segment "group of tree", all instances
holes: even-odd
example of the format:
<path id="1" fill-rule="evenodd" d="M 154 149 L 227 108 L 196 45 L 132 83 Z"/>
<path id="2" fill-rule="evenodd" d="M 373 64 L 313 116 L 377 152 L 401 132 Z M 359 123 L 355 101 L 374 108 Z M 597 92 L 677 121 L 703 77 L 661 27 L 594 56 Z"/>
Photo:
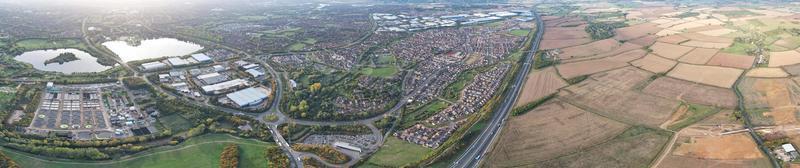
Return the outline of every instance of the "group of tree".
<path id="1" fill-rule="evenodd" d="M 72 61 L 79 60 L 79 59 L 74 53 L 68 52 L 67 52 L 59 54 L 57 57 L 50 59 L 47 60 L 43 63 L 46 65 L 52 63 L 57 63 L 61 64 Z"/>
<path id="2" fill-rule="evenodd" d="M 21 168 L 13 160 L 4 154 L 5 153 L 0 152 L 0 168 Z"/>
<path id="3" fill-rule="evenodd" d="M 324 159 L 328 162 L 336 164 L 342 164 L 351 161 L 349 157 L 341 152 L 336 150 L 335 148 L 329 145 L 322 145 L 302 144 L 295 144 L 291 147 L 297 151 L 313 153 L 319 156 Z"/>
<path id="4" fill-rule="evenodd" d="M 615 29 L 627 26 L 627 24 L 623 22 L 589 22 L 588 26 L 585 29 L 586 32 L 590 34 L 590 35 L 593 40 L 600 40 L 610 38 L 614 36 L 615 36 Z"/>
<path id="5" fill-rule="evenodd" d="M 288 156 L 284 154 L 282 150 L 279 148 L 275 146 L 267 146 L 265 150 L 266 155 L 271 167 L 289 167 L 290 165 Z"/>
<path id="6" fill-rule="evenodd" d="M 100 151 L 96 148 L 69 148 L 63 147 L 41 146 L 36 146 L 28 144 L 6 143 L 2 146 L 9 148 L 30 153 L 38 155 L 54 157 L 60 158 L 75 159 L 98 160 L 102 160 L 111 158 L 107 154 Z"/>
<path id="7" fill-rule="evenodd" d="M 220 156 L 220 168 L 237 168 L 239 163 L 239 149 L 238 145 L 234 144 L 228 144 L 223 150 Z"/>
<path id="8" fill-rule="evenodd" d="M 310 126 L 291 124 L 284 124 L 279 126 L 281 133 L 289 135 L 294 136 L 299 133 L 304 134 L 321 134 L 325 135 L 336 134 L 359 135 L 372 133 L 368 126 L 362 125 L 338 125 L 334 126 L 326 125 L 314 125 Z"/>

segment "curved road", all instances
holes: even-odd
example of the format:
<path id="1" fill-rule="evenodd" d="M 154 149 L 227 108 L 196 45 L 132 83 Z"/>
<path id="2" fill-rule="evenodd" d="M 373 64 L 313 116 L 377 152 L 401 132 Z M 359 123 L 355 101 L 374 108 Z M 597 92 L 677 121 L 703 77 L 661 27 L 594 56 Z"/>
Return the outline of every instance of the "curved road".
<path id="1" fill-rule="evenodd" d="M 505 120 L 507 119 L 509 111 L 510 111 L 519 93 L 521 86 L 533 63 L 533 59 L 540 43 L 544 30 L 544 26 L 538 14 L 534 9 L 533 13 L 536 19 L 537 25 L 537 31 L 530 49 L 519 72 L 518 71 L 511 86 L 511 90 L 507 91 L 505 98 L 502 103 L 500 109 L 494 113 L 489 124 L 458 159 L 449 167 L 454 168 L 471 168 L 480 166 L 483 156 L 496 138 L 497 133 L 501 131 Z"/>

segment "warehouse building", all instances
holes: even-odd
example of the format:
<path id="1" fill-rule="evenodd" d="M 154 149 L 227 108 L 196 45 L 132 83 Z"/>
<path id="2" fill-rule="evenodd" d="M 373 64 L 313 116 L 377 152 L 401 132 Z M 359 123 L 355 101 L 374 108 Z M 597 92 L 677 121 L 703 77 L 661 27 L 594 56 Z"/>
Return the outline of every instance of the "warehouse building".
<path id="1" fill-rule="evenodd" d="M 253 77 L 253 78 L 257 78 L 262 76 L 265 75 L 264 73 L 256 69 L 249 69 L 245 71 Z"/>
<path id="2" fill-rule="evenodd" d="M 260 87 L 252 87 L 227 94 L 226 97 L 232 101 L 235 104 L 240 107 L 245 107 L 260 104 L 263 100 L 267 99 L 271 91 L 268 89 Z"/>
<path id="3" fill-rule="evenodd" d="M 200 63 L 207 63 L 212 62 L 212 59 L 210 57 L 203 53 L 197 53 L 199 54 L 194 54 L 190 56 L 195 60 Z"/>
<path id="4" fill-rule="evenodd" d="M 173 58 L 168 58 L 167 61 L 171 64 L 169 65 L 176 66 L 182 66 L 189 65 L 190 63 L 189 61 L 176 57 L 171 57 Z"/>
<path id="5" fill-rule="evenodd" d="M 227 76 L 222 75 L 216 72 L 213 73 L 205 74 L 197 76 L 197 78 L 207 85 L 216 84 L 227 80 L 228 79 Z"/>
<path id="6" fill-rule="evenodd" d="M 169 66 L 167 64 L 160 62 L 159 62 L 155 61 L 157 62 L 152 62 L 144 63 L 140 65 L 140 69 L 141 69 L 144 71 L 153 71 L 158 70 L 165 69 Z"/>
<path id="7" fill-rule="evenodd" d="M 233 79 L 235 80 L 231 80 L 211 85 L 202 86 L 201 88 L 205 93 L 212 94 L 219 94 L 227 91 L 233 89 L 246 86 L 249 85 L 249 82 L 245 80 L 241 79 Z"/>

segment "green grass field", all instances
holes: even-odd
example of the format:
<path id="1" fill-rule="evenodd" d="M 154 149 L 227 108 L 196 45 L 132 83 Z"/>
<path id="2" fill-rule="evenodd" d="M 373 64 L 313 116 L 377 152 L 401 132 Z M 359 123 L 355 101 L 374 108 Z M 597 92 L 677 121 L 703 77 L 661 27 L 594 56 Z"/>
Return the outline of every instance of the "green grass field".
<path id="1" fill-rule="evenodd" d="M 303 29 L 301 28 L 288 28 L 290 29 L 277 30 L 273 30 L 261 31 L 262 35 L 266 36 L 268 38 L 279 38 L 283 37 L 284 38 L 293 36 L 297 33 Z"/>
<path id="2" fill-rule="evenodd" d="M 298 51 L 303 49 L 306 45 L 305 43 L 295 43 L 291 45 L 290 44 L 289 49 L 291 51 Z"/>
<path id="3" fill-rule="evenodd" d="M 435 113 L 440 111 L 449 106 L 450 104 L 444 101 L 438 100 L 436 100 L 432 102 L 413 111 L 406 112 L 402 117 L 402 122 L 400 123 L 401 127 L 410 127 L 417 123 L 417 122 L 429 117 Z"/>
<path id="4" fill-rule="evenodd" d="M 391 55 L 385 55 L 378 57 L 376 64 L 392 64 L 396 62 L 397 62 L 397 60 L 395 56 Z"/>
<path id="5" fill-rule="evenodd" d="M 395 76 L 399 71 L 399 69 L 397 67 L 393 66 L 386 66 L 388 67 L 370 68 L 364 68 L 360 71 L 362 74 L 374 77 L 383 77 L 385 78 Z"/>
<path id="6" fill-rule="evenodd" d="M 511 30 L 510 33 L 511 35 L 518 36 L 522 37 L 527 36 L 530 31 L 529 29 L 514 29 L 516 30 Z"/>
<path id="7" fill-rule="evenodd" d="M 736 42 L 734 43 L 730 47 L 720 50 L 723 52 L 735 54 L 744 55 L 748 55 L 747 52 L 748 49 L 751 49 L 756 47 L 756 46 L 752 44 L 748 44 Z"/>
<path id="8" fill-rule="evenodd" d="M 171 128 L 173 132 L 180 132 L 185 131 L 195 126 L 188 120 L 184 118 L 177 114 L 173 114 L 171 115 L 167 115 L 159 118 L 159 122 L 165 127 L 167 128 Z"/>
<path id="9" fill-rule="evenodd" d="M 185 142 L 176 146 L 161 147 L 153 149 L 127 157 L 110 161 L 94 162 L 86 162 L 70 160 L 56 159 L 43 159 L 39 157 L 5 148 L 0 148 L 6 154 L 23 167 L 36 167 L 59 168 L 75 167 L 90 168 L 108 168 L 137 167 L 160 168 L 193 167 L 218 167 L 220 154 L 226 144 L 235 143 L 239 145 L 240 149 L 240 154 L 239 167 L 268 167 L 264 148 L 274 144 L 252 140 L 238 139 L 232 136 L 221 134 L 210 134 L 189 139 Z"/>
<path id="10" fill-rule="evenodd" d="M 308 44 L 314 44 L 318 41 L 314 38 L 307 38 L 303 40 L 303 43 Z"/>
<path id="11" fill-rule="evenodd" d="M 264 20 L 270 18 L 266 16 L 256 15 L 248 15 L 246 16 L 242 16 L 238 17 L 239 20 L 246 21 L 259 21 Z"/>
<path id="12" fill-rule="evenodd" d="M 26 39 L 18 41 L 14 44 L 15 47 L 22 48 L 26 50 L 50 49 L 67 48 L 75 48 L 83 50 L 87 50 L 89 48 L 83 42 L 77 39 L 60 39 L 56 40 L 40 39 Z"/>
<path id="13" fill-rule="evenodd" d="M 714 13 L 718 13 L 730 18 L 736 18 L 748 16 L 755 16 L 764 15 L 752 12 L 748 10 L 735 10 L 733 11 L 717 11 Z"/>
<path id="14" fill-rule="evenodd" d="M 431 149 L 418 145 L 407 142 L 394 137 L 389 137 L 386 141 L 384 145 L 371 157 L 366 162 L 363 167 L 400 167 L 404 165 L 418 161 L 424 158 L 426 154 L 432 151 Z"/>

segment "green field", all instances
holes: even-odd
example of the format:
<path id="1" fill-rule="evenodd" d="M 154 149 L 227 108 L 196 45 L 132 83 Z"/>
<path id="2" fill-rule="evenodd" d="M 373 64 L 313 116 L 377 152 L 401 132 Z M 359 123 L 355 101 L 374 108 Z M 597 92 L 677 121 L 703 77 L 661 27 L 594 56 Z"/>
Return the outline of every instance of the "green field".
<path id="1" fill-rule="evenodd" d="M 377 60 L 376 64 L 380 64 L 382 65 L 389 64 L 393 64 L 397 62 L 397 60 L 395 56 L 391 55 L 382 55 L 377 58 Z"/>
<path id="2" fill-rule="evenodd" d="M 59 168 L 75 167 L 90 168 L 142 167 L 155 168 L 199 167 L 218 167 L 220 154 L 226 144 L 235 143 L 239 145 L 240 149 L 240 154 L 239 167 L 268 167 L 264 149 L 274 144 L 252 140 L 240 139 L 232 136 L 221 134 L 210 134 L 189 139 L 180 145 L 174 146 L 161 147 L 153 149 L 127 157 L 110 161 L 94 162 L 84 162 L 71 160 L 55 159 L 43 159 L 39 157 L 5 148 L 0 148 L 6 154 L 23 167 L 36 167 Z"/>
<path id="3" fill-rule="evenodd" d="M 444 98 L 450 100 L 456 100 L 460 97 L 461 92 L 468 84 L 472 82 L 476 75 L 477 76 L 480 72 L 476 69 L 472 69 L 474 70 L 469 70 L 461 73 L 456 77 L 456 81 L 453 82 L 445 88 L 442 98 Z"/>
<path id="4" fill-rule="evenodd" d="M 510 33 L 511 35 L 518 36 L 522 37 L 527 36 L 530 31 L 529 29 L 514 29 L 516 30 L 511 30 Z"/>
<path id="5" fill-rule="evenodd" d="M 246 21 L 259 21 L 264 20 L 270 18 L 266 16 L 256 15 L 248 15 L 246 16 L 242 16 L 238 17 L 239 20 Z"/>
<path id="6" fill-rule="evenodd" d="M 732 11 L 717 11 L 714 13 L 718 13 L 730 18 L 736 18 L 748 16 L 758 16 L 763 14 L 761 14 L 755 13 L 748 10 L 736 10 Z"/>
<path id="7" fill-rule="evenodd" d="M 307 39 L 303 40 L 303 43 L 310 44 L 314 44 L 318 41 L 314 38 L 305 38 Z"/>
<path id="8" fill-rule="evenodd" d="M 422 107 L 417 110 L 406 112 L 402 117 L 402 121 L 399 125 L 404 128 L 406 127 L 410 127 L 417 123 L 419 121 L 424 120 L 437 112 L 438 112 L 448 107 L 450 104 L 444 101 L 438 100 L 436 100 Z"/>
<path id="9" fill-rule="evenodd" d="M 306 45 L 305 43 L 295 43 L 291 45 L 290 44 L 289 49 L 291 51 L 298 51 L 303 49 Z"/>
<path id="10" fill-rule="evenodd" d="M 399 71 L 399 69 L 397 67 L 393 66 L 386 66 L 388 67 L 370 68 L 364 68 L 360 71 L 362 74 L 374 77 L 383 77 L 385 78 L 395 76 Z"/>
<path id="11" fill-rule="evenodd" d="M 284 38 L 288 37 L 293 36 L 300 31 L 302 31 L 302 28 L 287 28 L 289 29 L 277 30 L 271 30 L 261 31 L 262 35 L 266 36 L 268 38 L 275 38 L 284 37 Z"/>
<path id="12" fill-rule="evenodd" d="M 15 47 L 24 49 L 25 50 L 51 49 L 66 48 L 75 48 L 83 50 L 87 50 L 88 48 L 83 42 L 77 39 L 60 39 L 56 40 L 42 39 L 26 39 L 18 41 L 14 44 Z"/>
<path id="13" fill-rule="evenodd" d="M 389 137 L 386 141 L 384 145 L 371 157 L 366 162 L 363 167 L 400 167 L 423 159 L 426 154 L 432 151 L 431 149 L 418 145 L 407 142 L 394 137 Z"/>
<path id="14" fill-rule="evenodd" d="M 177 114 L 173 114 L 171 115 L 167 115 L 159 118 L 159 122 L 166 128 L 170 128 L 174 132 L 180 132 L 185 131 L 195 126 L 188 120 L 184 118 Z"/>
<path id="15" fill-rule="evenodd" d="M 736 42 L 734 43 L 730 47 L 720 50 L 723 52 L 735 54 L 744 55 L 748 55 L 747 52 L 747 50 L 751 49 L 756 48 L 756 46 L 752 44 L 748 44 Z"/>

